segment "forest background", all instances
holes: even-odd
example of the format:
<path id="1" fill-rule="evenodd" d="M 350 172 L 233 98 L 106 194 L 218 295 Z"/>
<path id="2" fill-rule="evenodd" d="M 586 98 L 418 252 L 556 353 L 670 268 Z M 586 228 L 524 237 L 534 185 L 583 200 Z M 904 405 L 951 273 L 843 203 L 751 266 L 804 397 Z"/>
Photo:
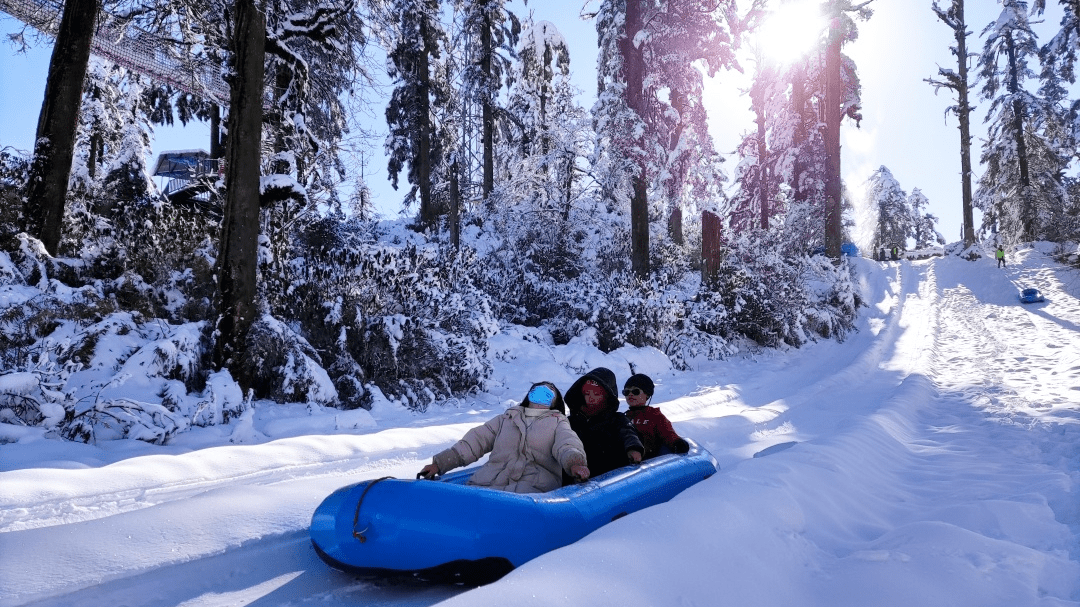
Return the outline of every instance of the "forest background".
<path id="1" fill-rule="evenodd" d="M 860 39 L 844 49 L 862 69 L 864 119 L 859 127 L 842 129 L 844 180 L 861 201 L 865 199 L 862 186 L 880 166 L 886 166 L 905 189 L 919 188 L 928 199 L 930 212 L 939 218 L 939 231 L 950 241 L 961 239 L 961 194 L 957 118 L 946 117 L 945 108 L 953 102 L 943 93 L 937 93 L 923 79 L 935 76 L 939 66 L 948 67 L 955 63 L 948 48 L 954 44 L 951 31 L 934 16 L 929 0 L 874 0 L 874 17 L 860 25 Z M 0 145 L 30 150 L 40 107 L 32 101 L 43 97 L 52 43 L 46 38 L 17 53 L 9 43 L 0 54 L 0 104 L 6 120 L 0 121 Z M 516 0 L 507 4 L 518 16 L 533 14 L 535 19 L 553 22 L 565 37 L 571 59 L 572 80 L 579 90 L 581 106 L 588 108 L 596 101 L 596 23 L 580 16 L 597 1 L 565 0 L 526 3 Z M 755 65 L 750 50 L 744 49 L 744 72 L 727 71 L 705 81 L 706 104 L 710 107 L 709 129 L 719 153 L 726 157 L 728 170 L 738 159 L 737 147 L 742 135 L 753 130 L 753 118 L 747 93 Z M 386 130 L 384 117 L 377 111 L 356 116 L 372 136 L 363 140 L 363 168 L 377 211 L 386 217 L 396 217 L 401 210 L 402 193 L 393 189 L 387 176 L 382 145 Z M 210 124 L 197 119 L 187 124 L 155 125 L 148 162 L 164 151 L 208 148 Z M 982 48 L 978 34 L 1001 14 L 1000 2 L 984 0 L 966 5 L 972 52 Z M 1050 4 L 1032 26 L 1043 43 L 1056 34 L 1062 13 L 1061 5 Z M 0 10 L 0 35 L 5 39 L 21 30 L 22 24 Z M 976 140 L 984 136 L 985 103 L 977 103 L 972 125 Z M 382 88 L 371 89 L 375 108 L 385 103 L 387 81 Z"/>
<path id="2" fill-rule="evenodd" d="M 350 408 L 369 406 L 375 393 L 418 410 L 456 394 L 482 389 L 491 371 L 490 337 L 510 329 L 542 344 L 588 343 L 609 352 L 625 345 L 656 347 L 678 368 L 760 347 L 795 347 L 814 339 L 844 339 L 860 307 L 851 266 L 840 256 L 840 241 L 857 240 L 868 254 L 887 244 L 945 244 L 918 186 L 908 192 L 867 151 L 880 136 L 870 127 L 858 166 L 875 166 L 866 185 L 848 183 L 842 201 L 840 139 L 871 113 L 863 95 L 865 73 L 895 79 L 903 63 L 861 65 L 852 54 L 876 3 L 825 2 L 802 16 L 795 29 L 751 42 L 751 33 L 768 31 L 768 4 L 593 2 L 597 94 L 588 107 L 575 83 L 567 38 L 549 23 L 515 19 L 501 1 L 445 3 L 423 0 L 315 5 L 305 2 L 194 2 L 106 5 L 104 21 L 184 39 L 187 48 L 226 68 L 232 106 L 220 120 L 232 136 L 210 149 L 227 167 L 192 180 L 199 194 L 165 201 L 148 176 L 153 124 L 219 116 L 220 104 L 134 75 L 103 61 L 86 62 L 81 112 L 52 102 L 42 106 L 77 120 L 70 159 L 53 152 L 56 142 L 40 138 L 33 155 L 3 148 L 3 340 L 0 345 L 6 388 L 2 421 L 44 426 L 71 440 L 129 437 L 160 443 L 189 428 L 238 420 L 256 398 Z M 975 236 L 1009 244 L 1077 238 L 1075 115 L 1069 96 L 1080 15 L 1068 0 L 1055 42 L 1036 45 L 1026 3 L 1006 0 L 977 61 L 991 121 L 975 198 L 982 220 L 950 253 L 972 255 Z M 735 162 L 725 162 L 713 136 L 719 106 L 706 85 L 738 66 L 745 69 L 756 128 L 740 131 Z M 406 191 L 401 222 L 378 222 L 363 162 L 371 137 L 383 139 L 389 177 Z M 765 45 L 786 46 L 798 30 L 814 33 L 798 61 L 766 63 Z M 124 334 L 153 335 L 150 345 L 127 351 L 101 350 Z M 134 365 L 155 371 L 137 399 L 125 385 Z M 55 165 L 71 166 L 59 195 L 43 195 Z M 1030 161 L 1008 136 L 1018 107 Z M 919 158 L 933 144 L 919 142 L 900 153 Z M 387 136 L 361 130 L 383 115 Z M 938 111 L 944 132 L 950 95 L 941 94 Z M 385 96 L 363 97 L 387 77 Z M 94 9 L 96 0 L 79 0 L 66 5 Z M 776 14 L 796 14 L 796 4 L 784 4 Z M 1017 73 L 1024 88 L 1002 85 Z M 736 106 L 748 98 L 720 94 Z"/>

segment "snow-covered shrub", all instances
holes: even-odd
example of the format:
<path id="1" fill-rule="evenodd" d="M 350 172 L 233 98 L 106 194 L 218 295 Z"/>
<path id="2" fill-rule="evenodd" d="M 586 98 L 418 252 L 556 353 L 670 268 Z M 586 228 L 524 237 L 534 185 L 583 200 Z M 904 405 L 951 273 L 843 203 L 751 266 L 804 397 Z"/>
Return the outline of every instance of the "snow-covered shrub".
<path id="1" fill-rule="evenodd" d="M 815 337 L 841 337 L 851 328 L 859 304 L 847 264 L 842 261 L 839 268 L 833 266 L 832 261 L 822 256 L 807 257 L 801 254 L 789 254 L 781 239 L 763 232 L 751 232 L 740 235 L 726 252 L 714 284 L 709 286 L 721 300 L 727 313 L 720 323 L 721 335 L 728 338 L 746 337 L 761 345 L 775 347 L 783 344 L 798 346 Z"/>
<path id="2" fill-rule="evenodd" d="M 192 411 L 188 415 L 192 425 L 197 426 L 207 426 L 225 424 L 240 417 L 250 406 L 250 402 L 244 399 L 240 386 L 235 381 L 227 370 L 211 373 L 206 382 L 206 387 L 201 398 L 197 399 Z M 177 393 L 170 399 L 168 394 L 164 395 L 166 407 L 174 411 L 180 410 L 186 400 L 183 394 Z M 168 405 L 173 402 L 173 406 Z"/>
<path id="3" fill-rule="evenodd" d="M 368 406 L 369 398 L 363 386 L 373 382 L 390 398 L 401 398 L 420 409 L 435 399 L 480 387 L 492 370 L 486 354 L 487 339 L 497 331 L 497 323 L 484 294 L 474 286 L 474 276 L 481 274 L 475 253 L 469 248 L 456 252 L 442 245 L 424 242 L 419 236 L 398 245 L 375 241 L 367 223 L 329 220 L 313 223 L 297 237 L 292 260 L 284 265 L 288 296 L 274 298 L 273 314 L 296 324 L 297 330 L 319 353 L 334 386 L 348 393 L 337 405 L 345 407 Z"/>
<path id="4" fill-rule="evenodd" d="M 149 317 L 165 318 L 175 322 L 208 320 L 214 292 L 213 263 L 218 217 L 206 208 L 172 203 L 146 193 L 134 199 L 113 200 L 106 193 L 95 199 L 74 197 L 65 214 L 65 237 L 61 244 L 61 253 L 83 260 L 85 279 L 104 280 L 103 287 L 107 294 L 117 297 L 124 307 L 139 310 Z"/>
<path id="5" fill-rule="evenodd" d="M 177 433 L 187 430 L 191 423 L 181 415 L 171 411 L 162 404 L 138 401 L 125 398 L 118 398 L 109 400 L 98 400 L 94 405 L 75 414 L 72 420 L 63 426 L 61 433 L 65 438 L 89 443 L 96 443 L 103 440 L 134 439 L 161 445 L 165 444 Z"/>
<path id="6" fill-rule="evenodd" d="M 809 297 L 806 308 L 803 310 L 805 329 L 823 337 L 842 340 L 853 327 L 854 320 L 862 303 L 853 280 L 854 266 L 848 263 L 846 257 L 842 257 L 838 266 L 822 256 L 815 256 L 809 259 L 806 267 L 805 282 Z"/>
<path id="7" fill-rule="evenodd" d="M 281 403 L 290 402 L 312 402 L 324 405 L 336 402 L 337 394 L 332 382 L 322 366 L 319 354 L 302 336 L 286 324 L 268 315 L 264 315 L 252 324 L 247 337 L 245 358 L 239 364 L 244 374 L 253 379 L 253 385 L 258 395 Z"/>
<path id="8" fill-rule="evenodd" d="M 4 423 L 51 428 L 70 421 L 74 415 L 74 402 L 70 393 L 64 391 L 65 383 L 70 374 L 78 369 L 76 364 L 58 365 L 46 355 L 28 371 L 17 371 L 0 375 L 0 422 Z"/>

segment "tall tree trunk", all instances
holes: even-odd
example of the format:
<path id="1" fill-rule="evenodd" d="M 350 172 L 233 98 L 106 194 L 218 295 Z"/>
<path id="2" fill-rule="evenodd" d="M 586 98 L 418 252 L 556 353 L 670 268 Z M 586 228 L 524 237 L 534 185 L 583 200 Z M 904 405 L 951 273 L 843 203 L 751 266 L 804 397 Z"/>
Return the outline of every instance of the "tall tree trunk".
<path id="1" fill-rule="evenodd" d="M 957 43 L 958 69 L 958 113 L 961 142 L 962 203 L 962 230 L 965 249 L 973 245 L 975 241 L 973 214 L 972 185 L 970 115 L 972 109 L 969 104 L 968 75 L 968 62 L 966 48 L 967 31 L 964 16 L 964 0 L 954 0 L 959 27 L 954 30 Z"/>
<path id="2" fill-rule="evenodd" d="M 767 156 L 766 125 L 766 120 L 764 102 L 764 91 L 768 77 L 767 73 L 759 73 L 758 79 L 751 88 L 750 92 L 752 108 L 756 116 L 755 120 L 757 127 L 757 194 L 760 226 L 762 230 L 767 230 L 769 222 L 768 193 L 768 181 L 766 163 Z"/>
<path id="3" fill-rule="evenodd" d="M 428 227 L 436 225 L 437 216 L 432 195 L 431 173 L 432 169 L 431 151 L 433 132 L 430 107 L 430 55 L 426 46 L 417 59 L 417 97 L 416 101 L 418 114 L 417 135 L 418 140 L 416 164 L 418 192 L 420 200 L 420 222 L 422 226 Z M 420 24 L 420 35 L 422 40 L 428 40 L 429 35 L 426 19 Z"/>
<path id="4" fill-rule="evenodd" d="M 806 108 L 805 59 L 793 72 L 791 97 L 792 111 L 796 119 L 793 141 L 796 148 L 796 156 L 793 164 L 792 177 L 792 183 L 787 184 L 793 189 L 795 202 L 805 202 L 809 197 L 809 192 L 806 187 L 803 177 L 807 167 L 805 157 L 808 141 L 805 112 Z"/>
<path id="5" fill-rule="evenodd" d="M 840 18 L 835 16 L 831 21 L 826 56 L 825 144 L 826 164 L 825 187 L 825 253 L 830 258 L 839 259 L 841 254 L 842 234 L 841 211 L 841 166 L 840 125 L 842 117 L 841 47 L 842 37 Z"/>
<path id="6" fill-rule="evenodd" d="M 49 255 L 57 255 L 62 233 L 62 223 L 77 131 L 82 92 L 97 16 L 101 6 L 100 0 L 68 0 L 64 5 L 64 10 L 51 57 L 43 102 L 39 116 L 33 160 L 30 171 L 26 201 L 23 211 L 23 227 L 27 232 L 41 240 Z"/>
<path id="7" fill-rule="evenodd" d="M 456 252 L 460 248 L 460 199 L 461 201 L 459 182 L 459 166 L 456 158 L 450 165 L 449 187 L 450 191 L 449 228 L 452 246 Z"/>
<path id="8" fill-rule="evenodd" d="M 668 221 L 668 233 L 674 243 L 682 245 L 684 241 L 680 206 L 682 197 L 683 181 L 671 179 L 672 187 L 669 191 L 669 202 L 672 206 Z M 668 151 L 673 152 L 677 149 L 686 126 L 689 109 L 689 101 L 687 95 L 678 90 L 671 90 L 669 96 L 671 106 L 679 116 L 678 122 L 670 135 L 668 146 Z"/>
<path id="9" fill-rule="evenodd" d="M 89 142 L 89 155 L 87 163 L 87 169 L 90 180 L 95 179 L 96 175 L 97 166 L 101 161 L 102 154 L 104 145 L 103 138 L 100 133 L 95 131 L 90 137 Z"/>
<path id="10" fill-rule="evenodd" d="M 1012 127 L 1016 144 L 1019 169 L 1021 207 L 1022 239 L 1029 241 L 1034 239 L 1034 215 L 1033 202 L 1029 191 L 1030 181 L 1023 120 L 1024 116 L 1024 106 L 1017 94 L 1020 90 L 1018 69 L 1014 41 L 1010 32 L 1006 37 L 1006 45 L 1009 68 L 1009 78 L 1008 89 L 1014 97 L 1012 104 L 1013 108 Z"/>
<path id="11" fill-rule="evenodd" d="M 224 154 L 220 127 L 221 113 L 220 107 L 217 103 L 211 105 L 210 126 L 210 157 L 215 160 L 221 159 Z"/>
<path id="12" fill-rule="evenodd" d="M 484 91 L 482 98 L 482 135 L 483 157 L 483 173 L 482 196 L 487 202 L 494 187 L 494 114 L 492 106 L 492 91 Z M 494 77 L 492 63 L 493 46 L 492 39 L 492 29 L 493 25 L 490 21 L 489 0 L 480 0 L 484 16 L 481 34 L 481 69 L 487 82 L 494 83 Z"/>
<path id="13" fill-rule="evenodd" d="M 626 82 L 626 99 L 628 107 L 643 119 L 645 115 L 645 107 L 643 95 L 644 60 L 641 50 L 634 45 L 635 36 L 643 28 L 642 0 L 626 0 L 625 36 L 621 41 L 624 75 Z M 630 205 L 631 217 L 631 261 L 634 272 L 641 278 L 647 277 L 649 270 L 649 233 L 647 187 L 644 158 L 639 156 L 636 159 L 637 164 L 632 177 L 633 192 Z M 643 149 L 642 141 L 638 140 L 635 147 Z"/>
<path id="14" fill-rule="evenodd" d="M 671 211 L 668 220 L 668 228 L 669 236 L 676 245 L 682 246 L 685 241 L 684 236 L 681 207 L 675 206 Z"/>
<path id="15" fill-rule="evenodd" d="M 242 371 L 247 334 L 257 312 L 257 259 L 260 201 L 260 169 L 262 102 L 264 84 L 265 16 L 255 7 L 254 0 L 238 0 L 236 4 L 236 27 L 234 39 L 237 75 L 232 84 L 228 128 L 229 135 L 226 153 L 227 190 L 216 271 L 218 280 L 218 314 L 213 359 L 215 366 L 229 369 L 245 391 L 252 387 L 252 379 Z"/>
<path id="16" fill-rule="evenodd" d="M 564 198 L 563 203 L 563 220 L 568 221 L 570 216 L 574 177 L 574 171 L 575 155 L 571 150 L 565 153 L 565 169 L 563 187 Z"/>

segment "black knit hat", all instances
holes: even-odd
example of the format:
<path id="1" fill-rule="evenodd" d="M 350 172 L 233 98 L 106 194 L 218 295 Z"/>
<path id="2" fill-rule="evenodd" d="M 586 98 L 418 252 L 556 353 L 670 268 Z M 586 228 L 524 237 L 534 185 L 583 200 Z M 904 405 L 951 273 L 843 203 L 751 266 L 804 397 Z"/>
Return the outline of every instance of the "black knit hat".
<path id="1" fill-rule="evenodd" d="M 632 387 L 637 387 L 646 393 L 649 397 L 653 396 L 655 387 L 653 382 L 650 377 L 644 374 L 635 374 L 626 381 L 623 387 L 624 391 Z"/>

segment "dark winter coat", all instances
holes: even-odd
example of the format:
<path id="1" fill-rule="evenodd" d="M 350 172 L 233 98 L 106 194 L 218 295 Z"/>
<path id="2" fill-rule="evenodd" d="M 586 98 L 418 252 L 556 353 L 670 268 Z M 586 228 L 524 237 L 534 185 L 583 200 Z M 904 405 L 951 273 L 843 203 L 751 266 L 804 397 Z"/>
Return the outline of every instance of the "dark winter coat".
<path id="1" fill-rule="evenodd" d="M 614 373 L 609 369 L 601 367 L 591 371 L 578 379 L 564 395 L 564 401 L 569 412 L 570 426 L 579 436 L 584 446 L 590 475 L 595 476 L 629 464 L 628 451 L 634 450 L 644 455 L 645 449 L 637 432 L 624 414 L 618 411 L 619 401 Z M 581 410 L 584 400 L 581 387 L 591 378 L 604 388 L 607 393 L 605 408 L 594 417 L 587 417 Z"/>
<path id="2" fill-rule="evenodd" d="M 676 433 L 668 419 L 658 408 L 650 406 L 641 406 L 639 407 L 631 407 L 625 414 L 637 431 L 645 448 L 644 459 L 652 458 L 664 452 L 677 453 L 687 453 L 690 445 Z M 666 451 L 661 450 L 666 447 Z"/>

